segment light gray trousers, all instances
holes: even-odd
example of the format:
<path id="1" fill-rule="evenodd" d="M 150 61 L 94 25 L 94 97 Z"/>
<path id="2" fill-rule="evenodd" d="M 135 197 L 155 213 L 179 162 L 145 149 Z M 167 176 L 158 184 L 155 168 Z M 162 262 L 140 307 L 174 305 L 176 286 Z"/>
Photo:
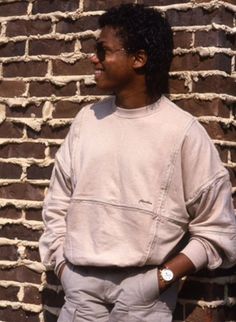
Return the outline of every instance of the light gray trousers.
<path id="1" fill-rule="evenodd" d="M 65 294 L 65 303 L 59 315 L 58 322 L 156 322 L 172 322 L 172 313 L 175 307 L 176 302 L 178 285 L 176 283 L 160 295 L 159 294 L 157 274 L 157 268 L 148 267 L 142 268 L 109 268 L 87 267 L 76 267 L 68 263 L 64 269 L 61 277 L 61 281 Z"/>

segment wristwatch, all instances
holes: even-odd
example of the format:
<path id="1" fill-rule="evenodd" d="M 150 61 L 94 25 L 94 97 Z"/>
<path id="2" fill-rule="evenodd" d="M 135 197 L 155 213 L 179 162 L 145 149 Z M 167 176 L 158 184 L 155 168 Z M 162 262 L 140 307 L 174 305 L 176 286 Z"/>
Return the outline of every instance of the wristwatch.
<path id="1" fill-rule="evenodd" d="M 174 274 L 172 270 L 167 267 L 164 267 L 159 269 L 159 274 L 160 272 L 159 276 L 162 281 L 167 284 L 171 283 L 174 279 Z"/>

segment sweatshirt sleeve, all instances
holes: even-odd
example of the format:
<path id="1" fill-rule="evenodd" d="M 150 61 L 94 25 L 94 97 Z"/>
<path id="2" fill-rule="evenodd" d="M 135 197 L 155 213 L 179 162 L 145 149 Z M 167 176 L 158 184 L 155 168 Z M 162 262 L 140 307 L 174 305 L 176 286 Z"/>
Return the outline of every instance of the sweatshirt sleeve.
<path id="1" fill-rule="evenodd" d="M 187 136 L 182 148 L 182 168 L 184 192 L 186 206 L 190 220 L 188 229 L 190 236 L 189 242 L 181 252 L 191 259 L 197 270 L 206 265 L 209 269 L 214 269 L 219 267 L 226 268 L 235 265 L 236 261 L 236 219 L 231 196 L 232 190 L 227 170 L 223 166 L 217 151 L 204 129 L 195 121 Z"/>
<path id="2" fill-rule="evenodd" d="M 42 262 L 46 267 L 48 269 L 55 269 L 55 272 L 59 266 L 65 259 L 63 252 L 63 247 L 66 230 L 66 219 L 67 211 L 70 201 L 73 189 L 71 179 L 71 156 L 74 137 L 73 130 L 73 126 L 72 124 L 70 131 L 57 153 L 55 159 L 55 163 L 50 182 L 48 191 L 44 201 L 42 214 L 45 227 L 45 229 L 39 241 L 39 249 Z"/>
<path id="3" fill-rule="evenodd" d="M 191 259 L 193 263 L 198 269 L 204 266 L 204 262 L 203 249 L 204 249 L 207 257 L 207 261 L 206 263 L 209 269 L 214 269 L 218 267 L 224 267 L 226 268 L 234 265 L 236 260 L 236 226 L 235 217 L 231 195 L 231 185 L 227 176 L 219 178 L 203 191 L 196 201 L 188 205 L 188 212 L 192 215 L 192 219 L 189 225 L 189 231 L 191 236 L 189 244 L 181 251 Z"/>

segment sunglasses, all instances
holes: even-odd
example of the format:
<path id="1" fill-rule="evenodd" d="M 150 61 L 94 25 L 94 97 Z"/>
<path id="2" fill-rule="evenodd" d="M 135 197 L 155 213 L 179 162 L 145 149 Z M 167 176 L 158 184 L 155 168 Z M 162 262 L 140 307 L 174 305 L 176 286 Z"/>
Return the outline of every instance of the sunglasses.
<path id="1" fill-rule="evenodd" d="M 100 61 L 104 61 L 107 55 L 110 55 L 120 51 L 124 51 L 124 52 L 126 51 L 125 48 L 114 49 L 114 50 L 106 48 L 101 44 L 103 43 L 98 43 L 100 42 L 96 43 L 94 50 L 96 55 L 99 60 Z"/>

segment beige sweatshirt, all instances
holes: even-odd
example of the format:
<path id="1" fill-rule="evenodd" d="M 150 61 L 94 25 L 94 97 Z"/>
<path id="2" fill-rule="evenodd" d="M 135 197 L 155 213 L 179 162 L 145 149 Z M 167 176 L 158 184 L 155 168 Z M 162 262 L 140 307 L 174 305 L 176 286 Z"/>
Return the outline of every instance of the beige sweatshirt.
<path id="1" fill-rule="evenodd" d="M 114 98 L 105 99 L 101 102 L 84 107 L 74 120 L 69 133 L 57 154 L 49 190 L 44 202 L 43 217 L 45 224 L 45 231 L 40 240 L 40 250 L 42 261 L 47 267 L 56 269 L 65 259 L 76 265 L 105 266 L 132 266 L 159 265 L 181 251 L 189 257 L 197 269 L 206 265 L 211 269 L 218 267 L 229 267 L 236 263 L 236 222 L 231 197 L 231 187 L 228 174 L 222 165 L 216 150 L 202 126 L 189 114 L 180 109 L 163 96 L 159 101 L 146 107 L 128 110 L 115 106 Z"/>

